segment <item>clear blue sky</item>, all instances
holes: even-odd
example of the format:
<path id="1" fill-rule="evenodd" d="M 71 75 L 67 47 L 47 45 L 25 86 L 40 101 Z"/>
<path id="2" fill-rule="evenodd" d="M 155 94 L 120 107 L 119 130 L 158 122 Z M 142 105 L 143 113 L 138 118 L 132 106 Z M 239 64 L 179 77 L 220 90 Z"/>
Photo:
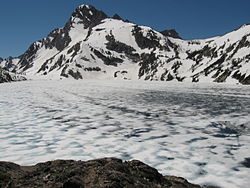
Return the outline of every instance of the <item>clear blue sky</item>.
<path id="1" fill-rule="evenodd" d="M 31 43 L 44 37 L 53 29 L 64 26 L 73 11 L 78 5 L 85 4 L 90 4 L 103 11 L 110 16 L 117 13 L 122 17 L 140 25 L 147 25 L 159 31 L 166 29 L 176 29 L 182 38 L 187 39 L 191 39 L 206 38 L 224 34 L 238 28 L 242 25 L 250 22 L 250 0 L 0 0 L 0 57 L 16 56 L 20 55 L 28 48 Z"/>

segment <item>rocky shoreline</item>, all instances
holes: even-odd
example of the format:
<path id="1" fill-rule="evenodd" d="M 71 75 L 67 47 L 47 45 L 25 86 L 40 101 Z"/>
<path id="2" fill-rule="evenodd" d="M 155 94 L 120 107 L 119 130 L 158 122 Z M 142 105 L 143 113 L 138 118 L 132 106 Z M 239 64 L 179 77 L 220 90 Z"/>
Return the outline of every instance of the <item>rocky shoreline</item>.
<path id="1" fill-rule="evenodd" d="M 127 161 L 123 162 L 122 160 L 114 158 L 104 158 L 83 162 L 84 161 L 62 160 L 51 161 L 37 164 L 33 166 L 21 166 L 14 163 L 6 162 L 0 162 L 0 188 L 19 188 L 23 187 L 28 188 L 41 188 L 39 187 L 54 188 L 120 188 L 124 187 L 129 188 L 200 188 L 204 187 L 208 188 L 212 188 L 212 186 L 201 186 L 189 183 L 188 181 L 181 177 L 169 176 L 163 176 L 155 169 L 137 160 Z"/>

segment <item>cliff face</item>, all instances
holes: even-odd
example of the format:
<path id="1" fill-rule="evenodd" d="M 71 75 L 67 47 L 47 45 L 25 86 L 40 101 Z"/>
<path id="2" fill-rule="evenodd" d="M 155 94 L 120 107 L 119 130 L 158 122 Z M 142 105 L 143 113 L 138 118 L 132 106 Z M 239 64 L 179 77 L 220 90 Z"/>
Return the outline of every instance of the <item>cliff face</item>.
<path id="1" fill-rule="evenodd" d="M 32 188 L 36 187 L 59 188 L 118 188 L 124 187 L 129 188 L 202 188 L 198 185 L 195 185 L 182 178 L 171 176 L 163 176 L 155 169 L 141 162 L 136 160 L 125 162 L 115 158 L 104 158 L 106 159 L 101 159 L 84 162 L 80 161 L 63 160 L 51 161 L 44 163 L 40 163 L 34 166 L 25 167 L 12 163 L 4 162 L 0 162 L 0 187 L 20 187 Z"/>

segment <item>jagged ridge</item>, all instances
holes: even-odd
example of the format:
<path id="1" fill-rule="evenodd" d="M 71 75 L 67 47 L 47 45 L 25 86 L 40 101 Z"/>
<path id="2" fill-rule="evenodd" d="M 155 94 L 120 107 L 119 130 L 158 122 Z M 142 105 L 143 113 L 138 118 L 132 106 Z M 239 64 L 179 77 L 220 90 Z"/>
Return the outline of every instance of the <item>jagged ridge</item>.
<path id="1" fill-rule="evenodd" d="M 195 82 L 230 82 L 246 84 L 250 84 L 250 26 L 246 25 L 224 36 L 203 40 L 181 40 L 177 32 L 173 30 L 167 30 L 160 33 L 148 27 L 137 25 L 123 20 L 120 16 L 114 15 L 111 19 L 104 13 L 91 6 L 86 5 L 82 5 L 75 10 L 69 20 L 64 27 L 53 31 L 45 38 L 32 44 L 29 48 L 11 68 L 17 72 L 25 72 L 28 77 L 40 76 L 57 79 L 67 78 L 84 79 L 94 78 L 97 79 L 133 79 L 170 81 L 173 80 Z"/>

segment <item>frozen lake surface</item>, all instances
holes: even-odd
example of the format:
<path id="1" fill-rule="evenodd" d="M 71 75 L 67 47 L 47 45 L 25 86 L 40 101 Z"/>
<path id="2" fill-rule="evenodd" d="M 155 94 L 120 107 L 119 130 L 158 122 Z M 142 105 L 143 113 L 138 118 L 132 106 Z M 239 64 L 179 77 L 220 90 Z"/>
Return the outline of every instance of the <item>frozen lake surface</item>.
<path id="1" fill-rule="evenodd" d="M 106 157 L 117 157 L 125 160 L 138 159 L 156 168 L 163 174 L 181 176 L 194 183 L 218 185 L 224 187 L 249 187 L 250 181 L 250 86 L 210 84 L 193 84 L 181 83 L 130 81 L 28 81 L 22 82 L 0 84 L 0 160 L 15 162 L 24 165 L 28 165 L 49 160 L 60 159 L 68 159 L 85 160 Z"/>

